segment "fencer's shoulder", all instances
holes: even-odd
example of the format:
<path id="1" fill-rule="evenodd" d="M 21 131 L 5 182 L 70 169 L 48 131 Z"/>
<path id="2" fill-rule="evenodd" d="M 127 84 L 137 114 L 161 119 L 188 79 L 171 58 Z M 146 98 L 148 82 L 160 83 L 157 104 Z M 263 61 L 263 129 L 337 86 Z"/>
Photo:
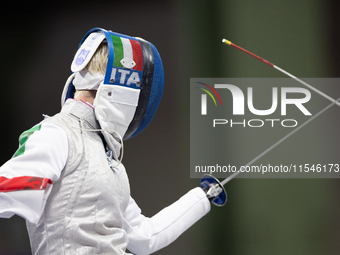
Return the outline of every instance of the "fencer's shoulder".
<path id="1" fill-rule="evenodd" d="M 67 122 L 68 121 L 64 119 L 60 113 L 59 113 L 55 115 L 50 117 L 51 116 L 45 116 L 43 121 L 38 124 L 42 127 L 44 127 L 44 130 L 49 132 L 57 134 L 60 133 L 67 133 L 65 129 L 65 127 Z"/>
<path id="2" fill-rule="evenodd" d="M 72 127 L 79 125 L 79 121 L 66 112 L 62 110 L 62 111 L 52 116 L 50 116 L 44 115 L 44 120 L 40 123 L 43 125 L 52 125 L 56 126 L 60 128 L 65 132 L 68 133 L 68 132 L 71 126 Z"/>

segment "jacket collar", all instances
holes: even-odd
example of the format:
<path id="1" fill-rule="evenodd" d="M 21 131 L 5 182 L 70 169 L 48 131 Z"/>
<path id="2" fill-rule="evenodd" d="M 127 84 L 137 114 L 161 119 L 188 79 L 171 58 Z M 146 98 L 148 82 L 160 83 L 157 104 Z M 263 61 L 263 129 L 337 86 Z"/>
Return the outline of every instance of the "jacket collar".
<path id="1" fill-rule="evenodd" d="M 91 105 L 80 100 L 68 99 L 65 103 L 60 113 L 64 113 L 69 114 L 76 118 L 84 120 L 87 125 L 92 129 L 100 129 L 100 125 L 96 119 L 94 109 Z"/>

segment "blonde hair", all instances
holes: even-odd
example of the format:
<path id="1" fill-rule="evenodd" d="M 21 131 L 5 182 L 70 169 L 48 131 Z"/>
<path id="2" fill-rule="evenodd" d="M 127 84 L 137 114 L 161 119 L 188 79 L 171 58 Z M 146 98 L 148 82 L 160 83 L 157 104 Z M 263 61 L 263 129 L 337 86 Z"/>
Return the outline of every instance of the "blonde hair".
<path id="1" fill-rule="evenodd" d="M 87 70 L 93 75 L 97 73 L 105 75 L 106 71 L 106 68 L 108 60 L 108 49 L 107 44 L 106 42 L 102 42 L 97 49 L 92 58 L 85 68 L 83 68 Z M 76 90 L 74 97 L 76 99 L 80 97 L 86 97 L 95 98 L 96 92 L 98 91 L 94 90 Z"/>
<path id="2" fill-rule="evenodd" d="M 105 75 L 106 71 L 107 64 L 108 60 L 108 49 L 107 44 L 106 42 L 102 42 L 97 49 L 92 58 L 85 68 L 86 69 L 92 74 L 100 73 L 101 74 Z"/>

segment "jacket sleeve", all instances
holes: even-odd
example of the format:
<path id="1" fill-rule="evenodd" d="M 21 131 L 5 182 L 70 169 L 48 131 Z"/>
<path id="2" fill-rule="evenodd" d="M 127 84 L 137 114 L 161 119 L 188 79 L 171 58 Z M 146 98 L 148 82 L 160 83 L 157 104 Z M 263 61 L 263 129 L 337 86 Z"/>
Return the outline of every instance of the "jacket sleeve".
<path id="1" fill-rule="evenodd" d="M 140 255 L 152 253 L 170 244 L 186 230 L 202 217 L 210 211 L 210 203 L 202 189 L 198 187 L 191 190 L 177 201 L 171 205 L 165 208 L 151 218 L 146 217 L 141 214 L 141 210 L 133 199 L 130 198 L 129 204 L 124 214 L 124 220 L 123 227 L 127 233 L 129 238 L 129 243 L 127 247 L 133 253 Z"/>
<path id="2" fill-rule="evenodd" d="M 68 140 L 65 132 L 59 126 L 52 124 L 46 123 L 35 126 L 31 129 L 24 132 L 19 139 L 19 148 L 11 159 L 1 166 L 0 171 L 0 217 L 5 218 L 9 218 L 16 214 L 35 224 L 40 218 L 53 183 L 59 178 L 68 158 Z"/>

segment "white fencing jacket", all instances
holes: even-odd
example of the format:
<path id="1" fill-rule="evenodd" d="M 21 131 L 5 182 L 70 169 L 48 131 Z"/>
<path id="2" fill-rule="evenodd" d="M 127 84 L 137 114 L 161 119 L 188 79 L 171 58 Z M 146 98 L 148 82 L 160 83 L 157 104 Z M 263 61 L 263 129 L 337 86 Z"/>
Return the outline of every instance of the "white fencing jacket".
<path id="1" fill-rule="evenodd" d="M 16 214 L 26 219 L 33 254 L 127 254 L 126 249 L 136 254 L 150 254 L 168 245 L 210 210 L 210 202 L 201 188 L 194 188 L 174 203 L 150 218 L 143 216 L 141 210 L 131 196 L 128 179 L 123 164 L 111 169 L 108 164 L 102 139 L 99 132 L 89 131 L 100 128 L 91 106 L 83 102 L 69 99 L 65 104 L 61 112 L 53 117 L 49 118 L 21 135 L 19 140 L 20 146 L 14 157 L 3 165 L 0 169 L 0 217 L 8 218 Z"/>

